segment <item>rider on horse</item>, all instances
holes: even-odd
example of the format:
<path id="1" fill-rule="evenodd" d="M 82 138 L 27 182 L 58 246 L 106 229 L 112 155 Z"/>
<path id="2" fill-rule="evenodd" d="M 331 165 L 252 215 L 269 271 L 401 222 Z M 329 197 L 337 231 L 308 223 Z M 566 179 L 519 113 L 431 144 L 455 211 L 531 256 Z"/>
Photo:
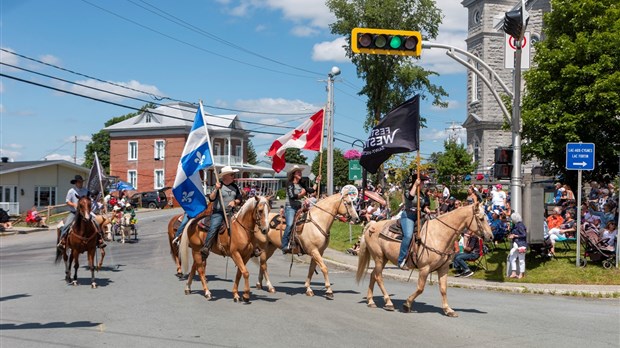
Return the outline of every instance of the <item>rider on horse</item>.
<path id="1" fill-rule="evenodd" d="M 407 270 L 409 269 L 406 264 L 407 257 L 413 237 L 414 231 L 418 217 L 417 211 L 418 195 L 417 197 L 418 188 L 421 182 L 419 176 L 412 185 L 409 190 L 406 190 L 404 196 L 404 209 L 400 219 L 403 234 L 398 261 L 398 266 L 402 269 Z M 420 208 L 421 212 L 430 213 L 429 207 L 430 203 L 428 199 L 421 190 L 420 192 Z"/>
<path id="2" fill-rule="evenodd" d="M 70 230 L 75 218 L 77 205 L 80 198 L 84 196 L 88 195 L 88 190 L 83 186 L 84 180 L 81 175 L 75 175 L 74 179 L 69 182 L 75 186 L 70 188 L 66 197 L 66 203 L 69 207 L 70 211 L 64 222 L 64 224 L 61 231 L 60 240 L 57 247 L 63 249 L 65 248 L 67 234 Z M 105 248 L 106 246 L 101 233 L 101 228 L 97 225 L 100 235 L 98 239 L 98 247 Z"/>
<path id="3" fill-rule="evenodd" d="M 290 236 L 296 213 L 302 206 L 302 199 L 315 192 L 317 185 L 315 184 L 313 188 L 307 188 L 301 180 L 302 176 L 302 169 L 296 165 L 288 172 L 288 181 L 286 190 L 287 198 L 285 212 L 286 228 L 282 237 L 281 246 L 283 253 L 286 254 L 291 253 L 291 248 L 289 244 Z M 317 182 L 320 182 L 320 176 L 317 176 Z"/>
<path id="4" fill-rule="evenodd" d="M 216 236 L 224 219 L 224 210 L 229 215 L 229 220 L 234 207 L 241 205 L 242 201 L 241 191 L 234 181 L 234 174 L 239 171 L 236 169 L 232 169 L 229 165 L 222 168 L 220 175 L 221 182 L 216 182 L 215 188 L 208 196 L 209 200 L 214 205 L 210 219 L 210 224 L 209 229 L 205 243 L 200 253 L 208 257 L 209 251 L 216 239 Z M 218 190 L 221 194 L 222 202 L 219 198 Z"/>

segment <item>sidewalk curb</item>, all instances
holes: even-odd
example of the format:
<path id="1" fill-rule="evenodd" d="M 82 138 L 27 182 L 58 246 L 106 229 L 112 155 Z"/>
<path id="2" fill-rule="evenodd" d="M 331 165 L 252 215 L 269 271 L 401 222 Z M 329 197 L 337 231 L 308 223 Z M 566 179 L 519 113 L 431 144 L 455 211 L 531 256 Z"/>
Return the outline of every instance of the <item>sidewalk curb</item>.
<path id="1" fill-rule="evenodd" d="M 536 294 L 562 296 L 569 296 L 616 299 L 620 296 L 620 286 L 600 286 L 606 289 L 584 289 L 584 285 L 572 284 L 543 284 L 525 283 L 505 284 L 475 279 L 470 279 L 464 280 L 449 276 L 448 281 L 448 287 L 455 288 L 475 289 L 526 294 Z M 391 269 L 384 269 L 383 277 L 394 280 L 412 283 L 413 287 L 417 286 L 418 274 L 416 269 L 411 275 L 395 274 Z M 324 258 L 325 263 L 330 265 L 335 268 L 352 272 L 357 272 L 357 266 L 352 265 L 333 260 L 328 258 Z M 427 286 L 434 286 L 438 285 L 438 280 L 435 272 L 434 278 L 431 274 L 427 282 Z M 366 279 L 373 268 L 369 268 L 365 277 Z M 305 262 L 299 258 L 300 262 Z"/>
<path id="2" fill-rule="evenodd" d="M 51 230 L 55 230 L 51 228 L 37 228 L 19 227 L 15 227 L 7 231 L 0 232 L 0 237 L 8 236 L 18 234 L 28 234 L 36 232 L 53 231 Z"/>

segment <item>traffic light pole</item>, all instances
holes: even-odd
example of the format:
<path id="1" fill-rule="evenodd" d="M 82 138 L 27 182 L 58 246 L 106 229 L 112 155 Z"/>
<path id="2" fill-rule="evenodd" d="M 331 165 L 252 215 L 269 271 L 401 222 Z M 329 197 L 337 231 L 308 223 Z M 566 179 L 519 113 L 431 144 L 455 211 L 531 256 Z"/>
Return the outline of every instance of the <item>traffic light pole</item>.
<path id="1" fill-rule="evenodd" d="M 513 211 L 522 214 L 522 195 L 521 164 L 521 135 L 520 131 L 521 109 L 521 71 L 522 49 L 522 39 L 519 39 L 516 45 L 514 64 L 514 96 L 513 101 L 512 128 L 512 143 L 513 151 L 511 181 L 511 207 Z"/>

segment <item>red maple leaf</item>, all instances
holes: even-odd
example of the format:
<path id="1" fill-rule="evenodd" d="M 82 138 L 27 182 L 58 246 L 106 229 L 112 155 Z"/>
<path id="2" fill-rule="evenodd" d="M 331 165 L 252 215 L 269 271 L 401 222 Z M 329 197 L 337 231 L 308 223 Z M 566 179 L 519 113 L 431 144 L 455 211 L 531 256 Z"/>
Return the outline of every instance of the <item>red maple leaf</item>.
<path id="1" fill-rule="evenodd" d="M 297 140 L 298 139 L 305 134 L 306 134 L 306 131 L 302 130 L 300 130 L 296 129 L 293 134 L 292 137 L 293 140 Z"/>

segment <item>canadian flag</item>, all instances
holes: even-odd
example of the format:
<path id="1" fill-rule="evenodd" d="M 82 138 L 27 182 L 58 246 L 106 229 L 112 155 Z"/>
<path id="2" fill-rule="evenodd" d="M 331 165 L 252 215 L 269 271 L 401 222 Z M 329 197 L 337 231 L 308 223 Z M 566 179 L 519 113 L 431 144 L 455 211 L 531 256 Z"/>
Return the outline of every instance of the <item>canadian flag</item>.
<path id="1" fill-rule="evenodd" d="M 308 150 L 320 151 L 322 142 L 323 132 L 324 109 L 321 109 L 309 119 L 288 133 L 275 140 L 268 151 L 267 156 L 272 157 L 272 168 L 279 173 L 285 166 L 285 150 L 288 148 L 296 148 Z"/>

